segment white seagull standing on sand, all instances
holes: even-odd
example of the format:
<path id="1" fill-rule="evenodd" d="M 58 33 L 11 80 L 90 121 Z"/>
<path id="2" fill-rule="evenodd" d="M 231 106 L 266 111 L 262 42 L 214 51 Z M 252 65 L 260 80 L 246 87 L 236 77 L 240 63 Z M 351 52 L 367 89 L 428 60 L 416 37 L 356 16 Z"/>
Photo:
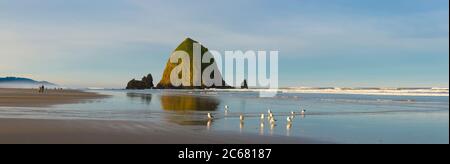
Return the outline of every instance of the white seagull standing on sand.
<path id="1" fill-rule="evenodd" d="M 287 120 L 288 124 L 291 124 L 293 120 L 292 117 L 287 117 Z"/>
<path id="2" fill-rule="evenodd" d="M 210 113 L 207 114 L 209 120 L 213 120 L 214 118 L 214 116 Z"/>
<path id="3" fill-rule="evenodd" d="M 277 120 L 276 119 L 272 117 L 271 119 L 270 117 L 270 122 L 271 124 L 275 124 Z"/>
<path id="4" fill-rule="evenodd" d="M 301 115 L 305 115 L 306 114 L 306 110 L 304 108 L 301 112 Z"/>
<path id="5" fill-rule="evenodd" d="M 272 120 L 274 116 L 272 111 L 271 110 L 270 108 L 268 111 L 268 117 L 267 118 L 270 122 L 271 120 L 271 118 Z"/>
<path id="6" fill-rule="evenodd" d="M 225 113 L 228 113 L 229 109 L 229 106 L 227 105 L 225 105 Z"/>

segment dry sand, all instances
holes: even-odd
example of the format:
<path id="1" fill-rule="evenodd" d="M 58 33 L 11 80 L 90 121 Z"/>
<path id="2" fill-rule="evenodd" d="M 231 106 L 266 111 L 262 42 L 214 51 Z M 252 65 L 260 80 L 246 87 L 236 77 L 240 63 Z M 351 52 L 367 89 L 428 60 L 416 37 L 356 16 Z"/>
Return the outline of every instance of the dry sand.
<path id="1" fill-rule="evenodd" d="M 76 90 L 48 90 L 44 93 L 38 93 L 37 89 L 0 89 L 0 107 L 48 107 L 53 105 L 77 103 L 85 101 L 90 101 L 96 99 L 108 97 L 106 95 L 102 95 L 95 93 L 78 91 Z"/>

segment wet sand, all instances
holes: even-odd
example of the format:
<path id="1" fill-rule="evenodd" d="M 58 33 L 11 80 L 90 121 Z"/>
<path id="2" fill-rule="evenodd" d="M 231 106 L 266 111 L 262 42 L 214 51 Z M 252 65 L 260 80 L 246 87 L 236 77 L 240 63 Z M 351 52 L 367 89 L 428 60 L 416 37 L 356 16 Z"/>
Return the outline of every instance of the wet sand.
<path id="1" fill-rule="evenodd" d="M 188 128 L 169 125 L 165 125 L 149 122 L 117 121 L 78 120 L 44 120 L 22 119 L 0 119 L 0 144 L 299 144 L 322 143 L 322 142 L 298 138 L 250 135 L 235 133 L 222 133 L 194 130 Z"/>
<path id="2" fill-rule="evenodd" d="M 41 119 L 26 119 L 0 118 L 0 144 L 295 144 L 324 143 L 312 140 L 289 137 L 285 137 L 265 136 L 242 134 L 234 132 L 213 132 L 196 128 L 163 123 L 147 122 L 123 121 L 83 120 L 63 120 Z M 49 90 L 42 94 L 36 90 L 28 89 L 0 89 L 0 107 L 51 107 L 52 105 L 76 103 L 80 103 L 84 101 L 95 101 L 96 99 L 108 97 L 108 96 L 95 93 L 86 92 L 71 90 Z"/>
<path id="3" fill-rule="evenodd" d="M 38 93 L 38 89 L 4 89 L 0 88 L 0 107 L 48 107 L 53 105 L 66 104 L 79 103 L 85 101 L 89 101 L 102 98 L 106 98 L 108 96 L 89 92 L 85 92 L 74 90 L 48 90 L 44 93 Z"/>

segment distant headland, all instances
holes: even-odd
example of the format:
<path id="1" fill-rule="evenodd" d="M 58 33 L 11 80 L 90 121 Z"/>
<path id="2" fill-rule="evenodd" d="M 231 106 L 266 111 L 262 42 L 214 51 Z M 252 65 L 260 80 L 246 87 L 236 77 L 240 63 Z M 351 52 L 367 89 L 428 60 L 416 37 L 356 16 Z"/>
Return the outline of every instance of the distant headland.
<path id="1" fill-rule="evenodd" d="M 57 88 L 58 86 L 59 85 L 50 82 L 44 81 L 37 81 L 29 78 L 17 77 L 0 77 L 0 88 L 36 88 L 40 86 L 44 86 L 47 88 Z"/>

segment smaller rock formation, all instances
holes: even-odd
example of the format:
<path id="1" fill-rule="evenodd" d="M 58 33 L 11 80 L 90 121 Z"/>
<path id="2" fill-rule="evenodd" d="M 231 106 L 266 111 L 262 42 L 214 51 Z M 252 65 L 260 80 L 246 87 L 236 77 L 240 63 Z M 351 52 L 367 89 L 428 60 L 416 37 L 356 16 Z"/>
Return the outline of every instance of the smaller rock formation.
<path id="1" fill-rule="evenodd" d="M 244 81 L 241 86 L 241 89 L 250 89 L 248 87 L 247 80 L 244 80 Z"/>
<path id="2" fill-rule="evenodd" d="M 148 88 L 145 89 L 150 89 L 154 87 L 153 78 L 151 74 L 148 74 L 145 78 L 145 75 L 142 79 L 142 80 Z"/>
<path id="3" fill-rule="evenodd" d="M 141 81 L 133 79 L 132 80 L 128 82 L 126 89 L 154 89 L 153 78 L 151 74 L 148 74 L 148 76 L 144 76 Z"/>

